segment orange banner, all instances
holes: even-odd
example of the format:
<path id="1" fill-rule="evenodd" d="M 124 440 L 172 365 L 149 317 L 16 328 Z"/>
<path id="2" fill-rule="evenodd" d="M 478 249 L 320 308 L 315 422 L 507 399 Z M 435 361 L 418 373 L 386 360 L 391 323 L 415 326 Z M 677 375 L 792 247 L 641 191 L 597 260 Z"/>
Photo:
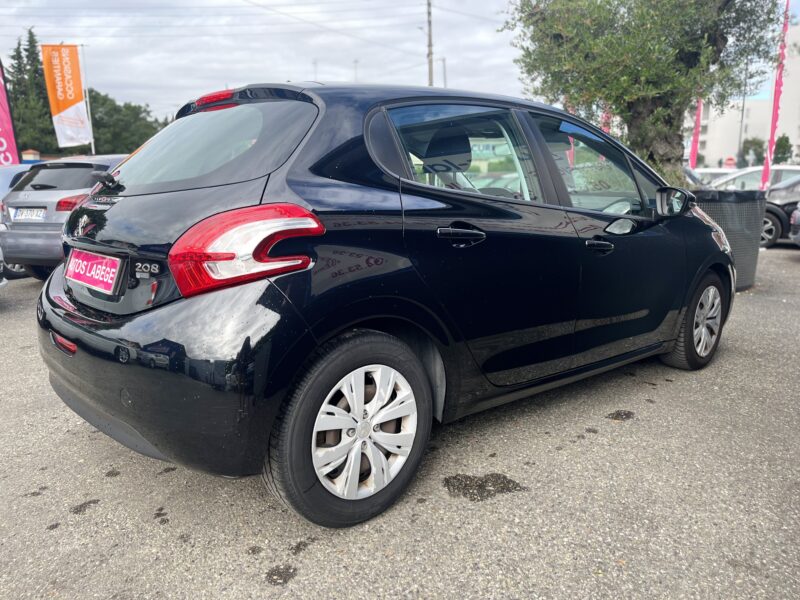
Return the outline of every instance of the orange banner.
<path id="1" fill-rule="evenodd" d="M 85 103 L 80 70 L 78 47 L 74 45 L 42 45 L 44 74 L 53 121 L 60 147 L 67 147 L 89 143 L 93 137 Z"/>

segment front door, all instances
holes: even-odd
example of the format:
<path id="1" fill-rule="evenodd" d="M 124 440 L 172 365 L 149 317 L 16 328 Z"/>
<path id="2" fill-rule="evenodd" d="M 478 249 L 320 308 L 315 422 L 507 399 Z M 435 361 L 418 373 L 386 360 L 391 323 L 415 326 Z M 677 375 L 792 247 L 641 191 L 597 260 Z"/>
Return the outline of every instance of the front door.
<path id="1" fill-rule="evenodd" d="M 532 114 L 538 140 L 549 149 L 551 171 L 557 175 L 555 183 L 570 219 L 582 241 L 580 264 L 582 269 L 578 315 L 575 330 L 575 366 L 579 367 L 649 347 L 672 337 L 685 291 L 685 253 L 683 236 L 676 220 L 657 220 L 655 213 L 655 190 L 661 185 L 653 176 L 620 148 L 600 134 L 555 116 Z"/>
<path id="2" fill-rule="evenodd" d="M 541 177 L 516 117 L 508 109 L 489 106 L 431 103 L 389 109 L 388 113 L 398 133 L 410 170 L 401 185 L 406 245 L 415 267 L 455 322 L 485 376 L 496 385 L 510 385 L 542 378 L 570 367 L 579 282 L 578 238 L 564 210 L 556 204 L 555 193 L 548 175 Z"/>

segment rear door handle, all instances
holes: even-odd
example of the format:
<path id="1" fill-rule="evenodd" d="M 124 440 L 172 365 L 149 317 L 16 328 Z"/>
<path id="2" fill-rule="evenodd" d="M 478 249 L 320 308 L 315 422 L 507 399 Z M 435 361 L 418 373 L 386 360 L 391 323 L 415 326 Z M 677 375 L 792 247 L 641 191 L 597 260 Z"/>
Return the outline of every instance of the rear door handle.
<path id="1" fill-rule="evenodd" d="M 454 246 L 461 247 L 476 244 L 486 239 L 486 233 L 477 229 L 473 229 L 453 227 L 440 227 L 436 229 L 437 237 L 444 239 L 452 240 Z"/>
<path id="2" fill-rule="evenodd" d="M 614 250 L 615 247 L 613 243 L 600 239 L 587 239 L 585 243 L 587 248 L 591 249 L 604 254 L 609 253 Z"/>

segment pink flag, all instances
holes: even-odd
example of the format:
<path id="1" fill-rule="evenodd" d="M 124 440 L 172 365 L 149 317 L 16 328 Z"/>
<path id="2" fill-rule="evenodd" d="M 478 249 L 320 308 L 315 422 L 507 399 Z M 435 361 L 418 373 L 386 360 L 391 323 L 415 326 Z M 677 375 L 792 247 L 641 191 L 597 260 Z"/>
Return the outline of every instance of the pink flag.
<path id="1" fill-rule="evenodd" d="M 19 156 L 15 139 L 13 124 L 7 92 L 6 88 L 5 79 L 2 63 L 0 63 L 0 166 L 19 164 Z"/>
<path id="2" fill-rule="evenodd" d="M 770 178 L 770 172 L 776 139 L 776 134 L 779 117 L 780 102 L 783 84 L 783 77 L 784 65 L 786 54 L 786 39 L 789 26 L 789 20 L 790 0 L 786 0 L 783 28 L 779 49 L 779 59 L 776 73 L 773 97 L 773 103 L 770 136 L 766 151 L 764 162 L 760 189 L 765 191 L 768 187 Z"/>
<path id="3" fill-rule="evenodd" d="M 689 163 L 690 168 L 693 169 L 696 167 L 699 144 L 699 140 L 701 128 L 701 122 L 703 106 L 703 100 L 698 97 L 693 133 L 690 150 Z"/>

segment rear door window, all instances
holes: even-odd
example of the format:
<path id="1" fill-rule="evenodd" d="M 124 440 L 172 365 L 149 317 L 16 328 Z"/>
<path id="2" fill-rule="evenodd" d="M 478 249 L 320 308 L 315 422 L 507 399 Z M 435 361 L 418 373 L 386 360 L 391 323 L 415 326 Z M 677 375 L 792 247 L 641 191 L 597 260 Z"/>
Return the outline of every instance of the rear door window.
<path id="1" fill-rule="evenodd" d="M 317 108 L 311 103 L 294 100 L 271 100 L 226 107 L 197 113 L 178 119 L 149 140 L 120 165 L 117 178 L 124 194 L 165 192 L 229 184 L 258 178 L 274 171 L 288 159 L 310 128 L 317 114 Z"/>
<path id="2" fill-rule="evenodd" d="M 24 174 L 14 187 L 13 192 L 28 191 L 57 190 L 76 190 L 94 187 L 96 182 L 91 175 L 92 170 L 108 170 L 107 165 L 96 165 L 81 163 L 73 163 L 69 164 L 50 164 L 32 167 L 30 171 Z"/>
<path id="3" fill-rule="evenodd" d="M 414 180 L 423 184 L 464 192 L 523 201 L 543 202 L 540 184 L 529 152 L 509 110 L 492 107 L 465 105 L 431 104 L 392 108 L 388 113 L 399 135 L 408 164 Z"/>

